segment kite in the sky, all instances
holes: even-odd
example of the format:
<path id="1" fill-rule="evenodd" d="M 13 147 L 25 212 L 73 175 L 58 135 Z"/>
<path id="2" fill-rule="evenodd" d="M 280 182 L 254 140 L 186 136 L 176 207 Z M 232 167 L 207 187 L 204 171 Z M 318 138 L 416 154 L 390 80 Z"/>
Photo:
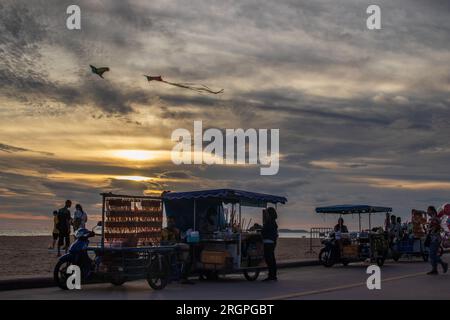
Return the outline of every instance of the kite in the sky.
<path id="1" fill-rule="evenodd" d="M 96 74 L 102 78 L 103 78 L 103 74 L 108 71 L 111 70 L 107 67 L 100 67 L 98 68 L 92 65 L 90 65 L 91 69 L 94 74 Z"/>
<path id="2" fill-rule="evenodd" d="M 163 80 L 161 76 L 152 76 L 144 75 L 150 83 L 150 81 L 157 81 L 165 83 L 170 85 L 195 91 L 200 93 L 205 92 L 213 94 L 218 94 L 224 92 L 224 89 L 218 90 L 220 91 L 215 91 L 211 89 L 205 85 L 200 85 L 189 83 L 176 83 L 170 82 Z"/>

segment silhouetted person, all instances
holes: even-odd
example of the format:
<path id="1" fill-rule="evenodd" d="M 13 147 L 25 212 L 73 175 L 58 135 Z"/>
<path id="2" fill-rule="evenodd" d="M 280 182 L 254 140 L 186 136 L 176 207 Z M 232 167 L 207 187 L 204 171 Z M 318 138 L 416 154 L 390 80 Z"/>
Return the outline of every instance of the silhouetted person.
<path id="1" fill-rule="evenodd" d="M 277 212 L 273 207 L 269 207 L 266 212 L 266 218 L 263 225 L 262 233 L 264 248 L 264 255 L 265 261 L 268 267 L 268 277 L 262 281 L 277 281 L 277 268 L 275 256 L 275 250 L 278 237 L 278 226 L 276 222 L 277 216 Z"/>
<path id="2" fill-rule="evenodd" d="M 74 213 L 73 222 L 73 226 L 74 232 L 79 229 L 82 228 L 86 228 L 87 216 L 86 212 L 85 212 L 80 204 L 76 204 L 75 208 L 76 210 Z"/>
<path id="3" fill-rule="evenodd" d="M 440 263 L 442 266 L 444 274 L 448 271 L 448 264 L 442 260 L 438 253 L 442 239 L 441 234 L 442 228 L 441 224 L 441 220 L 438 216 L 437 212 L 434 206 L 429 206 L 427 212 L 430 217 L 428 234 L 429 240 L 429 250 L 430 262 L 432 267 L 431 271 L 426 274 L 431 275 L 437 275 L 438 273 L 437 267 Z"/>
<path id="4" fill-rule="evenodd" d="M 344 225 L 344 220 L 341 216 L 338 220 L 338 224 L 334 227 L 334 230 L 335 232 L 348 233 L 348 229 L 346 225 Z"/>
<path id="5" fill-rule="evenodd" d="M 59 237 L 58 222 L 58 211 L 54 210 L 56 211 L 53 211 L 53 224 L 52 237 L 53 239 L 52 243 L 49 247 L 49 249 L 54 249 Z"/>
<path id="6" fill-rule="evenodd" d="M 64 207 L 60 209 L 59 209 L 57 217 L 58 217 L 58 228 L 59 232 L 58 251 L 58 256 L 60 256 L 60 249 L 64 244 L 64 249 L 66 253 L 70 244 L 70 228 L 72 220 L 71 215 L 69 208 L 71 207 L 72 203 L 70 200 L 67 200 Z"/>

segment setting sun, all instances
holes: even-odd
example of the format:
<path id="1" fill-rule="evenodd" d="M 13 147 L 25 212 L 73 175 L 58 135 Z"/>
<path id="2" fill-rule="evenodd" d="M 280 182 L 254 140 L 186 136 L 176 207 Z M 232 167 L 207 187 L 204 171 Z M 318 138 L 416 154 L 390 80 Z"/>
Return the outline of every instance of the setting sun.
<path id="1" fill-rule="evenodd" d="M 115 179 L 120 180 L 127 180 L 139 182 L 147 181 L 151 180 L 151 178 L 142 176 L 116 176 Z"/>
<path id="2" fill-rule="evenodd" d="M 116 150 L 118 151 L 113 151 L 113 154 L 115 157 L 131 161 L 142 161 L 151 160 L 155 158 L 156 156 L 154 152 L 153 151 L 139 150 Z"/>

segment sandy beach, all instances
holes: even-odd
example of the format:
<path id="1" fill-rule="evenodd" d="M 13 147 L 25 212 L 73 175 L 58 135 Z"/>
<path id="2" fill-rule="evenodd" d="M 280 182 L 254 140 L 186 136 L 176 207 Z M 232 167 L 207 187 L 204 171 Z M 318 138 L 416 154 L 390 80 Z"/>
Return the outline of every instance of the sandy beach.
<path id="1" fill-rule="evenodd" d="M 52 239 L 46 236 L 0 236 L 0 280 L 22 277 L 45 276 L 51 276 L 53 268 L 57 260 L 56 251 L 47 249 Z M 315 259 L 318 254 L 308 254 L 305 252 L 309 250 L 309 239 L 305 238 L 280 238 L 276 253 L 279 261 L 285 260 L 302 259 Z"/>

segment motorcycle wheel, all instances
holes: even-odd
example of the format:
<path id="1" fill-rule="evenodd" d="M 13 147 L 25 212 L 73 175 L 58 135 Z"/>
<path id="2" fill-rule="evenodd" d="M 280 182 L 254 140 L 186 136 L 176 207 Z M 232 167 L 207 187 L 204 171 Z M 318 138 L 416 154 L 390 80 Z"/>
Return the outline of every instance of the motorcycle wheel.
<path id="1" fill-rule="evenodd" d="M 334 264 L 334 260 L 332 256 L 332 250 L 330 250 L 326 248 L 322 248 L 319 254 L 319 260 L 322 264 L 323 266 L 328 267 L 332 267 Z"/>
<path id="2" fill-rule="evenodd" d="M 109 282 L 115 286 L 119 286 L 123 285 L 126 281 L 123 277 L 116 277 L 114 278 Z"/>
<path id="3" fill-rule="evenodd" d="M 247 281 L 254 281 L 259 277 L 260 271 L 261 270 L 253 270 L 255 271 L 248 270 L 244 270 L 243 274 Z"/>
<path id="4" fill-rule="evenodd" d="M 147 281 L 150 287 L 155 290 L 160 290 L 164 289 L 168 282 L 169 278 L 169 265 L 165 256 L 160 255 L 156 255 L 151 258 L 150 265 L 147 276 Z"/>
<path id="5" fill-rule="evenodd" d="M 54 280 L 58 286 L 60 288 L 64 290 L 68 290 L 67 284 L 67 280 L 69 275 L 67 273 L 67 269 L 72 263 L 69 261 L 60 261 L 62 260 L 58 261 L 54 269 Z"/>
<path id="6" fill-rule="evenodd" d="M 398 262 L 401 256 L 401 254 L 399 253 L 393 253 L 392 255 L 392 259 L 396 262 Z"/>
<path id="7" fill-rule="evenodd" d="M 377 265 L 380 267 L 382 267 L 384 265 L 385 259 L 384 257 L 378 257 L 376 260 Z"/>

